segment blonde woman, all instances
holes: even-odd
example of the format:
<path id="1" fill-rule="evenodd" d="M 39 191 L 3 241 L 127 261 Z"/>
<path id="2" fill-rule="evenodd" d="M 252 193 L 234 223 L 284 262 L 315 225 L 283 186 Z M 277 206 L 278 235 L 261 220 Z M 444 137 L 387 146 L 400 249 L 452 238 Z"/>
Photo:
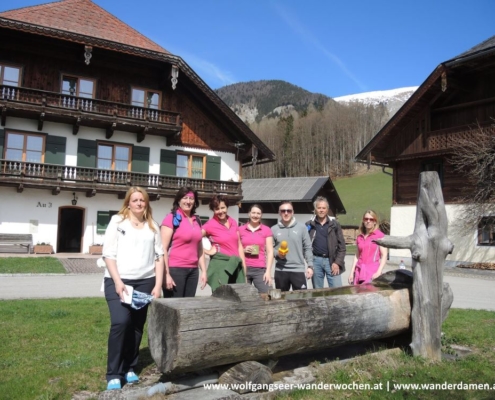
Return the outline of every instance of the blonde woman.
<path id="1" fill-rule="evenodd" d="M 131 187 L 126 194 L 122 208 L 117 214 L 113 216 L 106 230 L 103 251 L 103 256 L 106 266 L 104 282 L 105 296 L 110 312 L 111 324 L 108 341 L 107 374 L 107 390 L 121 389 L 122 383 L 135 383 L 140 380 L 134 371 L 137 365 L 140 345 L 147 316 L 147 305 L 137 310 L 124 302 L 124 294 L 130 295 L 126 285 L 137 291 L 153 295 L 154 298 L 159 298 L 161 294 L 164 265 L 163 257 L 164 253 L 160 233 L 160 229 L 152 217 L 152 211 L 149 205 L 149 197 L 146 191 L 139 187 Z"/>
<path id="2" fill-rule="evenodd" d="M 357 246 L 352 268 L 349 277 L 348 282 L 355 285 L 369 282 L 381 275 L 387 260 L 387 248 L 380 246 L 373 241 L 384 237 L 384 233 L 379 230 L 379 220 L 377 214 L 372 210 L 368 210 L 364 213 L 360 229 L 360 233 L 355 241 Z"/>

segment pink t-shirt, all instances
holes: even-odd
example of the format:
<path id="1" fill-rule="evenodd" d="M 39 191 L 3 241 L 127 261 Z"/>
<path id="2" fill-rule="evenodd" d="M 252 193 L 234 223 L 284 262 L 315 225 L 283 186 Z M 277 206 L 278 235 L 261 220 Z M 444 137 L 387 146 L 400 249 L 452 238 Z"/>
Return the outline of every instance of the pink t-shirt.
<path id="1" fill-rule="evenodd" d="M 266 226 L 261 224 L 255 231 L 251 231 L 248 227 L 248 223 L 239 227 L 239 232 L 241 243 L 244 247 L 252 245 L 259 245 L 259 255 L 252 255 L 245 252 L 246 265 L 249 267 L 266 268 L 266 253 L 265 255 L 266 238 L 273 236 L 272 232 L 270 228 Z"/>
<path id="2" fill-rule="evenodd" d="M 214 217 L 203 225 L 203 229 L 206 233 L 206 235 L 212 244 L 213 245 L 220 245 L 220 253 L 230 256 L 235 256 L 239 257 L 238 226 L 237 222 L 232 217 L 228 217 L 230 227 L 228 228 L 222 224 Z"/>
<path id="3" fill-rule="evenodd" d="M 200 224 L 198 222 L 199 217 L 195 215 L 192 225 L 189 221 L 180 208 L 176 212 L 181 215 L 182 219 L 178 227 L 173 234 L 171 246 L 169 250 L 169 267 L 174 267 L 193 268 L 198 266 L 199 257 L 198 246 L 202 239 L 202 232 Z M 166 226 L 173 229 L 173 213 L 169 213 L 162 222 L 162 226 Z M 167 248 L 163 250 L 167 253 Z"/>
<path id="4" fill-rule="evenodd" d="M 354 281 L 355 285 L 361 281 L 370 282 L 373 275 L 377 271 L 379 267 L 381 254 L 380 253 L 379 245 L 373 242 L 373 240 L 379 239 L 385 236 L 378 228 L 365 238 L 363 234 L 359 234 L 356 240 L 356 244 L 359 251 L 359 258 L 356 267 Z"/>

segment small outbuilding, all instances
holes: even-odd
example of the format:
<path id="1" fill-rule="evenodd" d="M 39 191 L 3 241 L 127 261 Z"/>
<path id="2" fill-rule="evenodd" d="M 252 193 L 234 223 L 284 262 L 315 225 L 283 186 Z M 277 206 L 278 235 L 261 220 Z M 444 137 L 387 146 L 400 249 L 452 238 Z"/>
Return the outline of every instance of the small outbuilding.
<path id="1" fill-rule="evenodd" d="M 239 216 L 239 222 L 243 223 L 247 221 L 247 214 L 252 204 L 259 204 L 263 209 L 263 223 L 269 226 L 276 224 L 278 217 L 278 208 L 281 201 L 287 200 L 293 203 L 296 219 L 301 222 L 309 220 L 314 214 L 313 202 L 319 195 L 327 198 L 330 207 L 329 212 L 330 216 L 337 217 L 338 214 L 347 214 L 344 206 L 331 179 L 327 176 L 321 177 L 302 177 L 280 178 L 250 179 L 246 179 L 242 181 L 242 189 L 243 199 L 240 205 Z"/>

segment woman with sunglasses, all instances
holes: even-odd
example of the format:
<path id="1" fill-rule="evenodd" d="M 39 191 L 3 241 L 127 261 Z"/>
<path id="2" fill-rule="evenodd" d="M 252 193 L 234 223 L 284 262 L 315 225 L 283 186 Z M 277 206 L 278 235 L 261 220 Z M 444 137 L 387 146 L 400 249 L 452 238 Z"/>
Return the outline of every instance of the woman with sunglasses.
<path id="1" fill-rule="evenodd" d="M 378 229 L 379 221 L 376 213 L 372 210 L 367 210 L 364 214 L 360 229 L 360 233 L 355 241 L 357 246 L 352 268 L 348 280 L 349 284 L 355 285 L 369 282 L 381 275 L 383 269 L 387 260 L 387 248 L 380 246 L 373 241 L 377 239 L 383 238 L 384 234 Z"/>
<path id="2" fill-rule="evenodd" d="M 194 213 L 199 204 L 198 194 L 192 187 L 180 187 L 174 199 L 172 212 L 167 215 L 162 222 L 161 231 L 162 240 L 165 251 L 165 271 L 163 283 L 164 297 L 195 297 L 198 283 L 200 279 L 202 290 L 206 284 L 206 270 L 204 254 L 202 243 L 202 229 L 199 217 Z M 198 266 L 201 272 L 199 275 Z"/>
<path id="3" fill-rule="evenodd" d="M 249 209 L 248 216 L 249 219 L 247 223 L 239 227 L 239 233 L 242 246 L 244 251 L 247 268 L 247 279 L 249 284 L 254 284 L 259 293 L 266 293 L 270 290 L 271 276 L 271 270 L 273 262 L 273 235 L 271 230 L 268 226 L 261 224 L 262 212 L 261 206 L 257 204 L 253 204 Z"/>

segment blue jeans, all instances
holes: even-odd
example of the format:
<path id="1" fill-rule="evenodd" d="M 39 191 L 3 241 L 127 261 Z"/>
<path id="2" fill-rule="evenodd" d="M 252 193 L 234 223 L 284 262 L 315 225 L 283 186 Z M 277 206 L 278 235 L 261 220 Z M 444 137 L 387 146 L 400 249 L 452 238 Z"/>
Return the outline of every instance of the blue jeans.
<path id="1" fill-rule="evenodd" d="M 312 278 L 313 288 L 324 288 L 324 279 L 326 274 L 327 281 L 329 287 L 338 287 L 342 286 L 342 282 L 341 275 L 331 275 L 331 267 L 329 258 L 314 256 L 313 259 L 313 276 Z"/>

